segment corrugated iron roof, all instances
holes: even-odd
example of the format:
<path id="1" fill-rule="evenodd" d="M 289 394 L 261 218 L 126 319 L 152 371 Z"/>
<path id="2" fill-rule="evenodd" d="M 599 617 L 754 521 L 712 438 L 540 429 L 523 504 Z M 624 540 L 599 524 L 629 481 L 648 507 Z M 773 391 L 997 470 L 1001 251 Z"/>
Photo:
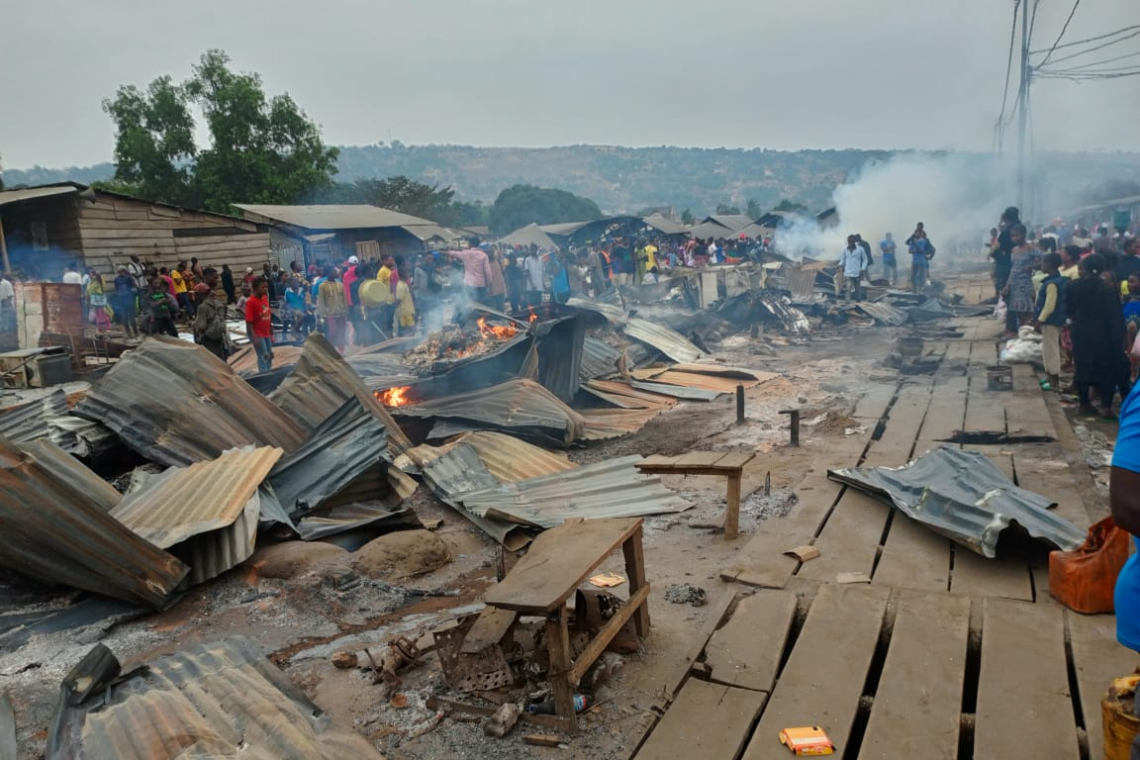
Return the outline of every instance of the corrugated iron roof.
<path id="1" fill-rule="evenodd" d="M 689 502 L 663 486 L 658 478 L 641 474 L 635 466 L 643 457 L 627 456 L 579 467 L 575 469 L 465 493 L 458 498 L 468 510 L 486 517 L 506 519 L 549 529 L 573 517 L 592 519 L 626 517 L 681 512 L 692 506 Z"/>
<path id="2" fill-rule="evenodd" d="M 617 365 L 623 355 L 621 351 L 597 339 L 586 336 L 584 341 L 582 362 L 580 367 L 579 376 L 581 382 L 617 372 Z"/>
<path id="3" fill-rule="evenodd" d="M 643 219 L 644 224 L 652 228 L 665 235 L 685 234 L 689 234 L 689 228 L 674 221 L 660 214 L 655 214 L 644 218 Z"/>
<path id="4" fill-rule="evenodd" d="M 225 363 L 200 346 L 165 337 L 147 337 L 139 347 L 127 352 L 90 390 L 74 411 L 80 416 L 108 425 L 134 450 L 151 460 L 167 466 L 182 466 L 214 459 L 228 449 L 267 445 L 293 451 L 304 441 L 304 432 L 292 419 L 293 410 L 286 414 L 239 377 Z"/>
<path id="5" fill-rule="evenodd" d="M 473 447 L 487 469 L 498 482 L 512 482 L 576 468 L 565 456 L 533 445 L 509 435 L 490 431 L 479 431 L 461 435 L 454 440 Z"/>
<path id="6" fill-rule="evenodd" d="M 849 468 L 828 471 L 829 478 L 890 500 L 896 508 L 935 531 L 988 558 L 995 558 L 999 534 L 1015 521 L 1032 536 L 1046 540 L 1064 550 L 1073 550 L 1082 545 L 1086 537 L 1085 530 L 1048 511 L 1056 503 L 1048 498 L 1017 487 L 982 454 L 944 446 L 932 450 L 902 467 Z"/>
<path id="7" fill-rule="evenodd" d="M 628 336 L 652 346 L 673 360 L 679 362 L 695 362 L 705 354 L 686 338 L 669 327 L 638 318 L 629 318 L 627 323 L 622 327 L 622 331 Z"/>
<path id="8" fill-rule="evenodd" d="M 37 187 L 0 191 L 0 206 L 48 197 L 75 194 L 80 191 L 76 186 L 57 186 Z"/>
<path id="9" fill-rule="evenodd" d="M 620 408 L 631 409 L 655 409 L 662 410 L 676 406 L 678 400 L 659 394 L 635 389 L 626 382 L 598 380 L 587 381 L 582 388 L 599 398 Z"/>
<path id="10" fill-rule="evenodd" d="M 540 250 L 551 251 L 558 247 L 551 237 L 537 224 L 533 223 L 516 230 L 497 241 L 499 244 L 513 246 L 525 246 L 536 245 Z"/>
<path id="11" fill-rule="evenodd" d="M 236 373 L 243 376 L 257 374 L 259 370 L 256 352 L 251 344 L 240 348 L 228 358 L 227 362 Z M 301 347 L 285 345 L 273 346 L 274 357 L 273 362 L 275 369 L 295 364 L 303 351 Z"/>
<path id="12" fill-rule="evenodd" d="M 49 442 L 41 441 L 18 446 L 0 437 L 0 525 L 3 529 L 3 539 L 0 543 L 0 565 L 34 579 L 74 587 L 149 606 L 161 606 L 190 570 L 181 561 L 132 532 L 108 513 L 121 499 L 117 491 L 78 461 Z"/>
<path id="13" fill-rule="evenodd" d="M 292 515 L 303 514 L 317 509 L 388 455 L 388 429 L 356 398 L 350 398 L 313 431 L 304 444 L 278 461 L 268 479 L 286 512 Z"/>
<path id="14" fill-rule="evenodd" d="M 253 640 L 242 637 L 214 643 L 184 645 L 178 652 L 139 669 L 99 697 L 81 702 L 66 681 L 48 739 L 48 756 L 54 760 L 113 758 L 117 760 L 180 760 L 241 757 L 247 760 L 384 760 L 367 739 L 350 731 L 333 726 L 328 715 L 305 696 L 302 690 L 265 657 Z M 123 668 L 107 649 L 94 672 L 70 672 L 67 680 L 82 683 L 103 682 Z"/>
<path id="15" fill-rule="evenodd" d="M 23 443 L 50 437 L 51 431 L 48 422 L 50 418 L 65 416 L 68 412 L 67 395 L 61 390 L 57 390 L 43 399 L 29 402 L 3 411 L 0 415 L 0 435 L 13 443 Z"/>
<path id="16" fill-rule="evenodd" d="M 630 383 L 634 388 L 684 400 L 697 401 L 712 401 L 724 393 L 732 391 L 713 390 L 697 387 L 686 387 L 679 385 L 672 385 L 663 383 L 635 380 Z"/>
<path id="17" fill-rule="evenodd" d="M 441 418 L 470 421 L 495 428 L 507 429 L 523 435 L 529 434 L 567 446 L 582 436 L 583 421 L 580 415 L 557 398 L 548 390 L 534 381 L 525 379 L 513 379 L 499 385 L 395 409 L 394 413 L 398 416 L 421 418 Z"/>
<path id="18" fill-rule="evenodd" d="M 376 398 L 353 368 L 321 334 L 314 332 L 305 340 L 303 352 L 297 361 L 292 372 L 270 396 L 271 401 L 300 424 L 305 431 L 311 432 L 345 405 L 346 401 L 354 397 L 386 427 L 395 455 L 409 447 L 411 443 L 384 406 Z"/>
<path id="19" fill-rule="evenodd" d="M 572 296 L 565 305 L 578 309 L 595 313 L 602 316 L 615 326 L 625 325 L 629 318 L 627 312 L 620 302 L 616 303 L 577 296 Z"/>
<path id="20" fill-rule="evenodd" d="M 439 226 L 429 220 L 391 210 L 369 205 L 278 205 L 232 204 L 247 216 L 251 214 L 276 222 L 307 230 L 344 230 L 400 227 Z"/>
<path id="21" fill-rule="evenodd" d="M 859 302 L 852 307 L 864 312 L 880 323 L 893 326 L 900 326 L 906 323 L 909 319 L 907 312 L 901 310 L 885 304 L 866 302 Z"/>
<path id="22" fill-rule="evenodd" d="M 779 269 L 785 280 L 785 287 L 796 298 L 802 300 L 811 300 L 815 294 L 816 286 L 817 271 L 813 269 L 806 269 L 800 266 L 786 263 Z"/>
<path id="23" fill-rule="evenodd" d="M 721 367 L 717 365 L 685 364 L 664 368 L 634 370 L 629 373 L 636 380 L 715 392 L 719 394 L 732 393 L 740 386 L 751 388 L 777 376 L 773 373 L 757 372 L 731 367 Z"/>
<path id="24" fill-rule="evenodd" d="M 664 410 L 660 408 L 648 409 L 601 409 L 591 408 L 579 410 L 585 422 L 584 440 L 607 440 L 635 433 Z"/>
<path id="25" fill-rule="evenodd" d="M 260 508 L 257 496 L 258 487 L 284 452 L 278 448 L 263 448 L 229 451 L 214 460 L 168 470 L 153 484 L 127 496 L 111 511 L 111 515 L 139 535 L 162 549 L 168 549 L 192 569 L 187 581 L 194 585 L 217 576 L 248 558 L 253 553 Z"/>

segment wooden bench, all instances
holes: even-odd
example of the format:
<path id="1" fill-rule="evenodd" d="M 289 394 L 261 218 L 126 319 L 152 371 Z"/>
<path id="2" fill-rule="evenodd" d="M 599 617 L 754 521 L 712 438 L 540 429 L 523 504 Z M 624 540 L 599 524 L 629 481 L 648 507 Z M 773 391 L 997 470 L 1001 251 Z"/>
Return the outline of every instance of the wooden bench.
<path id="1" fill-rule="evenodd" d="M 636 466 L 640 471 L 647 474 L 701 475 L 727 476 L 727 503 L 724 526 L 726 541 L 738 537 L 742 474 L 743 467 L 756 456 L 750 453 L 701 452 L 692 452 L 679 456 L 651 455 Z"/>
<path id="2" fill-rule="evenodd" d="M 490 608 L 546 618 L 546 639 L 549 656 L 549 676 L 552 684 L 556 713 L 569 731 L 577 728 L 573 699 L 577 684 L 625 624 L 632 618 L 639 637 L 645 637 L 649 630 L 648 598 L 650 587 L 645 577 L 641 518 L 585 520 L 575 518 L 541 534 L 503 580 L 485 593 L 484 601 Z M 623 549 L 630 599 L 606 623 L 576 659 L 571 658 L 566 601 L 578 588 L 619 546 Z"/>

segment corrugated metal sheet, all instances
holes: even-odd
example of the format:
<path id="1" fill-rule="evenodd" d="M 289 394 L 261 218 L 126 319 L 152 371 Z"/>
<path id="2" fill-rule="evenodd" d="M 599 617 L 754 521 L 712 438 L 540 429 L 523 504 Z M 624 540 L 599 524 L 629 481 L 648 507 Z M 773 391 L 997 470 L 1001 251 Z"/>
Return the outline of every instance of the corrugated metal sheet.
<path id="1" fill-rule="evenodd" d="M 682 335 L 663 325 L 637 318 L 630 318 L 622 329 L 627 336 L 643 342 L 654 347 L 673 360 L 679 362 L 694 362 L 704 356 L 703 352 Z"/>
<path id="2" fill-rule="evenodd" d="M 815 293 L 817 271 L 813 269 L 805 269 L 796 265 L 786 263 L 779 269 L 785 280 L 785 287 L 797 300 L 811 300 Z"/>
<path id="3" fill-rule="evenodd" d="M 407 214 L 369 205 L 275 205 L 231 204 L 242 211 L 273 221 L 308 230 L 343 230 L 425 226 L 436 227 L 434 222 Z"/>
<path id="4" fill-rule="evenodd" d="M 636 389 L 674 397 L 682 400 L 701 401 L 711 401 L 729 391 L 709 390 L 697 387 L 686 387 L 655 382 L 639 381 L 633 381 L 629 384 Z"/>
<path id="5" fill-rule="evenodd" d="M 118 492 L 72 457 L 46 440 L 17 446 L 0 437 L 0 529 L 4 534 L 0 546 L 0 565 L 34 579 L 74 587 L 149 606 L 161 606 L 190 570 L 181 561 L 132 532 L 108 513 L 120 501 Z"/>
<path id="6" fill-rule="evenodd" d="M 168 550 L 192 568 L 188 580 L 193 585 L 217 576 L 248 558 L 253 552 L 260 510 L 258 487 L 284 452 L 278 448 L 263 448 L 230 451 L 211 461 L 169 470 L 155 483 L 127 496 L 111 511 L 111 515 L 136 533 L 160 548 Z"/>
<path id="7" fill-rule="evenodd" d="M 573 517 L 592 519 L 627 517 L 680 512 L 692 507 L 689 502 L 663 486 L 658 478 L 641 474 L 634 466 L 643 459 L 639 456 L 628 456 L 588 465 L 567 471 L 465 493 L 458 497 L 468 510 L 486 517 L 510 520 L 542 528 L 554 527 Z"/>
<path id="8" fill-rule="evenodd" d="M 683 234 L 687 235 L 690 229 L 660 214 L 655 214 L 644 218 L 643 219 L 644 224 L 656 230 L 662 234 L 667 235 Z"/>
<path id="9" fill-rule="evenodd" d="M 557 397 L 567 403 L 572 401 L 579 388 L 579 377 L 584 354 L 585 322 L 575 316 L 534 324 L 532 330 L 537 339 L 538 373 L 537 380 Z"/>
<path id="10" fill-rule="evenodd" d="M 534 222 L 525 227 L 518 229 L 502 238 L 497 242 L 502 245 L 529 247 L 533 245 L 544 251 L 551 251 L 557 248 L 557 245 L 547 233 Z"/>
<path id="11" fill-rule="evenodd" d="M 311 432 L 342 407 L 351 398 L 355 398 L 386 427 L 395 455 L 412 445 L 384 406 L 378 401 L 357 373 L 322 335 L 315 332 L 306 339 L 303 352 L 290 374 L 270 396 L 271 401 L 298 422 L 305 431 Z"/>
<path id="12" fill-rule="evenodd" d="M 74 689 L 65 684 L 48 739 L 48 757 L 52 760 L 175 760 L 241 758 L 248 760 L 384 760 L 364 737 L 332 725 L 330 717 L 314 703 L 247 638 L 233 638 L 222 642 L 187 645 L 172 655 L 138 670 L 97 698 L 72 706 Z M 68 681 L 102 681 L 122 667 L 109 651 L 98 672 L 71 672 Z"/>
<path id="13" fill-rule="evenodd" d="M 601 315 L 612 324 L 619 327 L 626 324 L 629 318 L 627 311 L 618 303 L 613 303 L 605 301 L 573 296 L 567 302 L 567 306 Z M 607 292 L 617 292 L 613 290 Z"/>
<path id="14" fill-rule="evenodd" d="M 89 463 L 98 462 L 101 458 L 122 453 L 118 437 L 111 429 L 99 423 L 68 414 L 62 416 L 52 417 L 47 421 L 50 434 L 50 440 L 65 451 Z"/>
<path id="15" fill-rule="evenodd" d="M 297 533 L 306 541 L 319 540 L 361 528 L 372 528 L 378 530 L 386 524 L 392 527 L 407 525 L 413 527 L 423 527 L 411 509 L 390 508 L 387 504 L 363 503 L 350 503 L 333 509 L 323 514 L 305 517 L 296 524 Z"/>
<path id="16" fill-rule="evenodd" d="M 27 188 L 12 190 L 0 191 L 0 206 L 48 197 L 75 194 L 79 192 L 78 187 L 70 186 L 56 186 Z"/>
<path id="17" fill-rule="evenodd" d="M 1015 521 L 1032 536 L 1046 540 L 1064 550 L 1076 550 L 1086 539 L 1086 531 L 1047 510 L 1056 504 L 1048 498 L 1017 487 L 982 454 L 948 447 L 940 447 L 899 468 L 851 468 L 829 471 L 829 478 L 890 500 L 896 508 L 935 531 L 988 558 L 995 558 L 999 534 Z"/>
<path id="18" fill-rule="evenodd" d="M 737 387 L 751 388 L 777 376 L 772 373 L 753 373 L 726 368 L 723 373 L 712 371 L 690 371 L 682 368 L 698 368 L 703 365 L 679 365 L 671 368 L 634 370 L 630 373 L 633 378 L 644 381 L 720 393 L 735 393 Z"/>
<path id="19" fill-rule="evenodd" d="M 512 482 L 576 468 L 577 466 L 563 455 L 546 450 L 505 434 L 488 431 L 465 433 L 456 440 L 474 448 L 487 469 L 498 482 Z"/>
<path id="20" fill-rule="evenodd" d="M 880 323 L 893 326 L 900 326 L 906 323 L 909 319 L 907 312 L 901 310 L 885 304 L 877 303 L 861 302 L 849 308 L 855 308 L 867 314 Z"/>
<path id="21" fill-rule="evenodd" d="M 285 510 L 291 515 L 303 514 L 317 509 L 388 455 L 388 429 L 357 398 L 351 398 L 316 428 L 302 446 L 278 461 L 268 479 Z"/>
<path id="22" fill-rule="evenodd" d="M 226 360 L 236 374 L 244 376 L 257 374 L 259 370 L 256 352 L 250 344 L 239 349 Z M 285 345 L 274 346 L 274 354 L 273 363 L 275 369 L 295 364 L 303 351 L 301 347 Z"/>
<path id="23" fill-rule="evenodd" d="M 274 446 L 290 452 L 304 441 L 304 432 L 291 418 L 294 411 L 286 414 L 235 374 L 230 367 L 202 347 L 167 337 L 149 337 L 137 348 L 128 352 L 91 388 L 74 413 L 109 426 L 136 452 L 151 460 L 167 466 L 183 466 L 217 458 L 226 450 L 251 446 Z"/>
<path id="24" fill-rule="evenodd" d="M 627 409 L 653 409 L 662 410 L 674 407 L 678 403 L 676 399 L 659 394 L 635 389 L 625 382 L 598 380 L 591 380 L 583 385 L 583 389 L 599 398 L 620 408 Z"/>
<path id="25" fill-rule="evenodd" d="M 581 437 L 584 423 L 580 415 L 558 399 L 548 390 L 532 380 L 515 379 L 492 387 L 398 408 L 393 412 L 398 416 L 421 418 L 443 418 L 474 422 L 496 428 L 507 429 L 519 435 L 531 435 L 563 445 L 568 445 Z"/>
<path id="26" fill-rule="evenodd" d="M 617 365 L 622 356 L 622 352 L 600 340 L 586 336 L 583 346 L 583 355 L 579 375 L 581 382 L 617 372 Z"/>
<path id="27" fill-rule="evenodd" d="M 598 409 L 593 408 L 579 410 L 586 423 L 584 440 L 607 440 L 635 433 L 645 426 L 648 422 L 662 412 L 663 408 L 639 409 Z"/>
<path id="28" fill-rule="evenodd" d="M 7 409 L 0 416 L 0 435 L 13 443 L 23 443 L 50 437 L 52 433 L 47 420 L 68 414 L 67 396 L 62 390 L 57 390 L 44 398 Z"/>

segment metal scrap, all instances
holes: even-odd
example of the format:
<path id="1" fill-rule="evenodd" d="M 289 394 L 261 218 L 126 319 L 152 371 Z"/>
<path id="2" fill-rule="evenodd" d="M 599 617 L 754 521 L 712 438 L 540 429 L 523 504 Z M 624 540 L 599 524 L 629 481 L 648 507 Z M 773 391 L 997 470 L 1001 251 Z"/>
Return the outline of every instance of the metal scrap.
<path id="1" fill-rule="evenodd" d="M 1087 532 L 1064 519 L 1048 511 L 1056 503 L 1045 497 L 1017 487 L 982 454 L 948 447 L 938 447 L 902 467 L 849 468 L 829 471 L 828 477 L 880 497 L 885 497 L 903 513 L 982 556 L 994 559 L 1000 534 L 1014 521 L 1032 536 L 1045 540 L 1064 550 L 1073 550 L 1083 544 Z"/>
<path id="2" fill-rule="evenodd" d="M 51 418 L 66 415 L 68 410 L 67 397 L 63 390 L 57 390 L 44 398 L 0 411 L 0 435 L 13 443 L 23 443 L 48 438 L 51 432 L 48 422 Z"/>
<path id="3" fill-rule="evenodd" d="M 655 348 L 665 355 L 677 362 L 694 362 L 701 358 L 704 354 L 697 346 L 679 333 L 661 324 L 638 318 L 630 318 L 622 328 L 623 332 L 630 337 L 643 342 Z"/>

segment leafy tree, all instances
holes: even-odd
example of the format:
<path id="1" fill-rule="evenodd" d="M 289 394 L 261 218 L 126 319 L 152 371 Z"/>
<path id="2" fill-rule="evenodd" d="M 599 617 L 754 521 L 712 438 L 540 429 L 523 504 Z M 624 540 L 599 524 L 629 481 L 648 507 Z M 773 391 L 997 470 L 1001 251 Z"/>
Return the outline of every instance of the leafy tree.
<path id="1" fill-rule="evenodd" d="M 739 215 L 742 213 L 738 207 L 722 203 L 717 205 L 715 213 L 718 215 Z"/>
<path id="2" fill-rule="evenodd" d="M 807 207 L 802 204 L 797 203 L 785 198 L 773 209 L 774 212 L 789 213 L 797 213 L 807 211 Z"/>
<path id="3" fill-rule="evenodd" d="M 319 128 L 287 94 L 267 98 L 258 74 L 231 71 L 229 57 L 221 50 L 210 50 L 203 55 L 187 81 L 176 85 L 168 75 L 155 79 L 145 92 L 130 84 L 119 88 L 114 99 L 104 100 L 103 107 L 116 125 L 116 182 L 143 197 L 225 212 L 233 202 L 292 203 L 332 184 L 338 151 L 322 144 Z M 210 146 L 199 149 L 194 140 L 193 106 L 202 113 L 210 135 Z"/>
<path id="4" fill-rule="evenodd" d="M 563 190 L 536 187 L 532 185 L 516 185 L 500 192 L 491 209 L 490 218 L 492 230 L 497 234 L 502 235 L 532 223 L 545 224 L 596 220 L 602 217 L 601 210 L 595 202 Z"/>
<path id="5" fill-rule="evenodd" d="M 695 224 L 696 220 L 690 208 L 686 208 L 682 211 L 681 218 L 681 223 L 687 226 L 691 226 Z"/>
<path id="6" fill-rule="evenodd" d="M 747 202 L 746 210 L 745 212 L 747 216 L 753 220 L 759 219 L 763 213 L 759 202 L 751 198 Z"/>
<path id="7" fill-rule="evenodd" d="M 401 175 L 384 179 L 364 179 L 351 183 L 336 183 L 313 194 L 308 200 L 317 203 L 353 204 L 368 204 L 428 219 L 445 226 L 479 226 L 488 224 L 489 209 L 480 202 L 472 203 L 454 200 L 454 191 L 449 187 L 441 188 L 437 185 L 429 185 Z"/>

